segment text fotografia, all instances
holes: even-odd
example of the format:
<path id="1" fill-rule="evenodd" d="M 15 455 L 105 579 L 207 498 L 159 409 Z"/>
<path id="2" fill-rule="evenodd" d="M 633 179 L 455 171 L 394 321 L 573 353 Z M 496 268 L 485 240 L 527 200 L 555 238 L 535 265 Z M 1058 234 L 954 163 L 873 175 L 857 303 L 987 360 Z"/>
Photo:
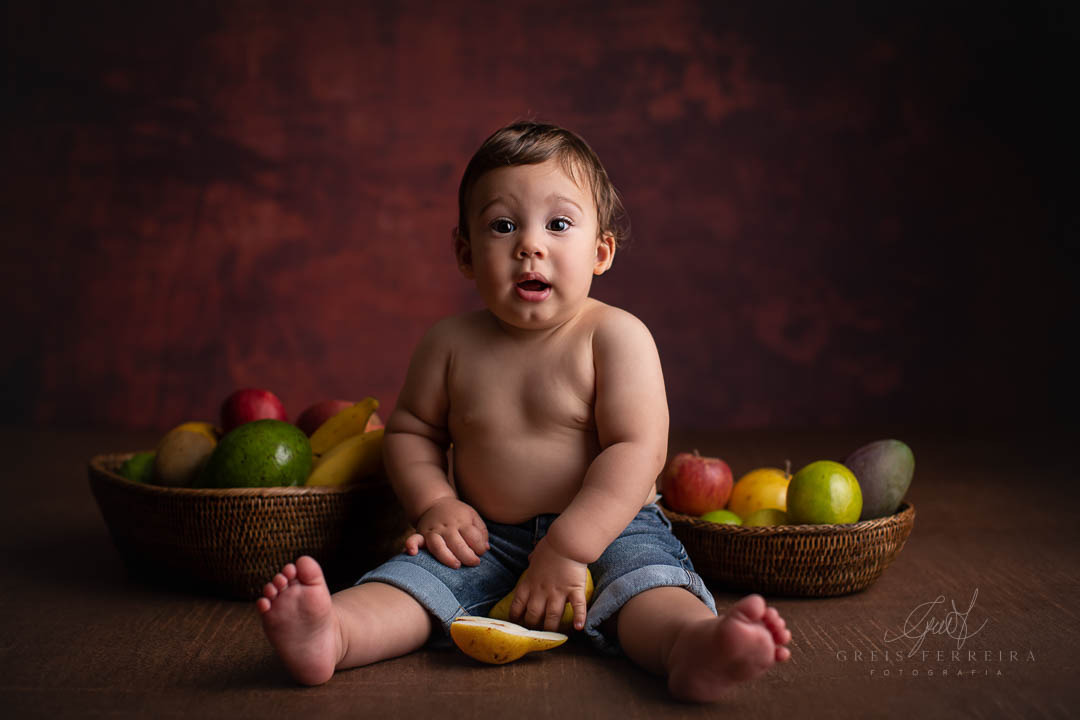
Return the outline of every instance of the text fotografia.
<path id="1" fill-rule="evenodd" d="M 845 650 L 837 650 L 836 657 L 839 662 L 870 663 L 890 663 L 890 667 L 870 667 L 869 674 L 873 677 L 946 677 L 1003 676 L 1002 667 L 1009 663 L 1035 662 L 1033 650 L 954 650 L 921 650 L 915 658 L 905 652 Z M 927 666 L 926 663 L 940 663 L 936 666 Z"/>

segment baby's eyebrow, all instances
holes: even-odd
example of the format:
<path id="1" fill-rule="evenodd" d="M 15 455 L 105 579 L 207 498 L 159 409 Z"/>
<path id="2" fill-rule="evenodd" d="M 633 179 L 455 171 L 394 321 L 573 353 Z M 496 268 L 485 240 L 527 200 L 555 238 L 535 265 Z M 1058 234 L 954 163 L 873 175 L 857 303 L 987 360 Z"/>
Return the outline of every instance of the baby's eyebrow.
<path id="1" fill-rule="evenodd" d="M 512 195 L 507 198 L 501 195 L 497 195 L 482 206 L 478 211 L 478 215 L 482 215 L 492 206 L 501 202 L 512 205 L 517 204 L 517 199 Z M 562 202 L 570 205 L 577 209 L 579 213 L 584 214 L 583 208 L 575 201 L 569 197 L 553 193 L 545 200 L 549 203 L 558 202 Z"/>
<path id="2" fill-rule="evenodd" d="M 481 215 L 485 212 L 492 206 L 500 202 L 506 202 L 505 198 L 501 196 L 496 196 L 490 200 L 479 209 L 478 214 Z"/>
<path id="3" fill-rule="evenodd" d="M 564 202 L 573 206 L 581 213 L 584 214 L 584 210 L 577 202 L 566 196 L 554 194 L 548 197 L 548 202 L 553 201 Z"/>

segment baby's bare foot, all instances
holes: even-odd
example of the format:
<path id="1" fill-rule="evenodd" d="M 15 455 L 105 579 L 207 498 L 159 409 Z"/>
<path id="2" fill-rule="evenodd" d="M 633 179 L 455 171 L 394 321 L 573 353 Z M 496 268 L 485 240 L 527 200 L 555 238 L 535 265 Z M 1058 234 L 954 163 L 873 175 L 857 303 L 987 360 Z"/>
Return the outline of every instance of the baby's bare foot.
<path id="1" fill-rule="evenodd" d="M 675 639 L 669 658 L 668 686 L 671 692 L 680 699 L 702 702 L 719 700 L 733 684 L 757 677 L 775 663 L 785 661 L 791 656 L 787 646 L 792 636 L 774 607 L 769 609 L 761 595 L 750 595 L 737 602 L 725 615 L 685 627 Z"/>
<path id="2" fill-rule="evenodd" d="M 336 614 L 333 609 L 330 593 L 319 564 L 312 557 L 302 556 L 293 564 L 288 564 L 264 587 L 264 596 L 256 601 L 265 633 L 273 647 L 296 680 L 307 685 L 321 684 L 329 680 L 342 653 L 342 641 Z"/>

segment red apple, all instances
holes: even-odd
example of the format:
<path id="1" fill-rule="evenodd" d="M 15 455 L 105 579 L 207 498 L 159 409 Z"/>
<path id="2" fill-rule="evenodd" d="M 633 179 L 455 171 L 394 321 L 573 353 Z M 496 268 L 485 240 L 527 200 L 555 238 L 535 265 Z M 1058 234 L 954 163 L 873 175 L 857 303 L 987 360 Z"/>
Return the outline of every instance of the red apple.
<path id="1" fill-rule="evenodd" d="M 663 495 L 663 502 L 669 509 L 688 515 L 699 516 L 710 511 L 724 508 L 730 497 L 733 485 L 733 475 L 728 465 L 721 458 L 703 457 L 696 450 L 692 453 L 679 453 L 674 456 L 662 474 L 660 489 Z"/>
<path id="2" fill-rule="evenodd" d="M 297 419 L 295 424 L 306 434 L 310 437 L 325 421 L 356 403 L 352 401 L 338 400 L 325 400 L 314 404 L 303 411 Z M 365 432 L 384 427 L 382 420 L 377 413 L 373 413 L 365 427 Z"/>
<path id="3" fill-rule="evenodd" d="M 280 399 L 270 391 L 252 388 L 248 388 L 235 391 L 227 397 L 221 408 L 222 429 L 226 433 L 238 426 L 248 422 L 263 419 L 272 419 L 287 421 L 287 415 Z"/>
<path id="4" fill-rule="evenodd" d="M 295 422 L 298 428 L 310 437 L 315 431 L 320 426 L 327 420 L 343 410 L 355 404 L 354 402 L 342 400 L 324 400 L 308 407 L 298 416 Z"/>

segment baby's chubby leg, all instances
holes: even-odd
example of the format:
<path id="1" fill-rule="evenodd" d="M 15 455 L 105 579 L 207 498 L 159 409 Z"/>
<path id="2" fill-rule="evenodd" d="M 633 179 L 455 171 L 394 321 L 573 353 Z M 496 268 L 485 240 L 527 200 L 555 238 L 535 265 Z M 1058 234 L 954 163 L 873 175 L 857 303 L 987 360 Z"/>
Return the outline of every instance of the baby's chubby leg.
<path id="1" fill-rule="evenodd" d="M 679 587 L 658 587 L 638 594 L 625 604 L 617 616 L 617 633 L 624 651 L 636 664 L 653 673 L 667 676 L 669 690 L 680 699 L 701 702 L 720 700 L 733 684 L 754 678 L 777 662 L 785 661 L 791 656 L 787 646 L 792 636 L 774 607 L 770 609 L 760 595 L 750 595 L 735 603 L 724 615 L 716 616 L 692 593 Z"/>
<path id="2" fill-rule="evenodd" d="M 264 595 L 256 603 L 267 638 L 295 679 L 302 684 L 315 685 L 327 682 L 336 670 L 363 665 L 406 654 L 423 646 L 432 631 L 432 621 L 427 611 L 408 594 L 390 585 L 374 582 L 352 587 L 331 595 L 320 567 L 312 557 L 304 556 L 284 567 L 264 589 Z"/>

